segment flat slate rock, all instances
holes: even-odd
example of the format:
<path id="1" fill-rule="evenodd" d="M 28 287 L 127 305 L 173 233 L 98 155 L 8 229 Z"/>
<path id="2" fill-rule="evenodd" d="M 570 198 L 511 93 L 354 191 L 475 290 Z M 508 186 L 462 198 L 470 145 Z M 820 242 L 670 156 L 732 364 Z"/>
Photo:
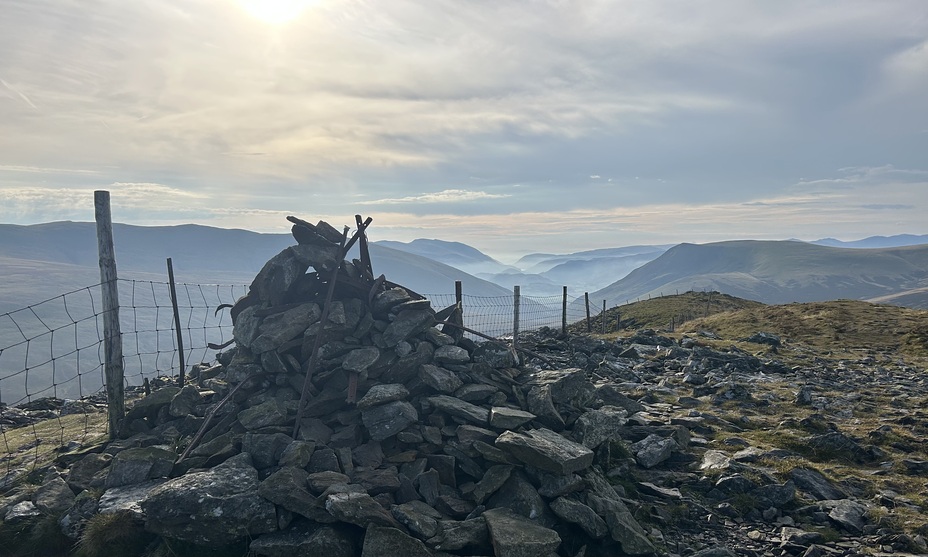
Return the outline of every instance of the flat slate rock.
<path id="1" fill-rule="evenodd" d="M 496 557 L 546 557 L 555 555 L 561 542 L 560 536 L 555 531 L 536 524 L 506 509 L 500 508 L 485 511 L 482 515 L 486 521 L 494 551 Z"/>
<path id="2" fill-rule="evenodd" d="M 456 417 L 481 425 L 487 425 L 489 421 L 489 410 L 484 408 L 447 395 L 439 395 L 424 399 L 434 407 Z"/>
<path id="3" fill-rule="evenodd" d="M 588 448 L 572 441 L 553 431 L 542 428 L 528 431 L 524 434 L 507 431 L 500 435 L 495 442 L 496 447 L 511 454 L 524 463 L 549 472 L 565 475 L 585 469 L 592 464 L 594 457 L 594 452 Z"/>

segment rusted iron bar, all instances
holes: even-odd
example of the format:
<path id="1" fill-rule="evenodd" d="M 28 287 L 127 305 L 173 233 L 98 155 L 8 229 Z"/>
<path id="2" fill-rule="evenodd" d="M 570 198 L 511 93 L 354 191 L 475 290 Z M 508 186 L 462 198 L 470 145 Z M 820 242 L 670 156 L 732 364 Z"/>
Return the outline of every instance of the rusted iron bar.
<path id="1" fill-rule="evenodd" d="M 175 463 L 176 464 L 184 460 L 189 454 L 199 443 L 209 426 L 216 413 L 232 396 L 256 374 L 252 373 L 239 383 L 212 409 L 207 413 L 203 423 L 195 436 L 188 445 L 182 454 Z"/>
<path id="2" fill-rule="evenodd" d="M 325 336 L 324 325 L 328 318 L 334 295 L 335 286 L 341 265 L 339 265 L 332 272 L 330 278 L 322 315 L 319 322 L 323 324 L 316 336 L 311 356 L 305 371 L 305 377 L 295 421 L 292 437 L 296 439 L 300 429 L 300 425 L 311 383 L 312 375 L 318 358 L 318 354 L 322 339 Z M 348 227 L 345 227 L 340 247 L 340 255 L 339 260 L 343 260 L 347 249 Z M 360 233 L 363 233 L 363 229 L 359 229 L 355 236 Z"/>

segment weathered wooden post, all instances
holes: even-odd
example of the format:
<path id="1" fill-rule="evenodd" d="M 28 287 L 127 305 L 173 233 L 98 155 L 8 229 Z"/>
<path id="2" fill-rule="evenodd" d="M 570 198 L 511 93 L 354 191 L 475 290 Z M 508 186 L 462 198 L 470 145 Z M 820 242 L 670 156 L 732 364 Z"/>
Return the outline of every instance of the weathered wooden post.
<path id="1" fill-rule="evenodd" d="M 513 288 L 513 347 L 518 348 L 518 340 L 520 325 L 520 286 L 516 284 Z"/>
<path id="2" fill-rule="evenodd" d="M 587 333 L 591 333 L 591 323 L 590 310 L 589 293 L 585 291 L 584 295 L 585 299 L 586 321 L 586 325 Z"/>
<path id="3" fill-rule="evenodd" d="M 178 386 L 183 387 L 185 380 L 185 357 L 182 332 L 179 313 L 173 267 L 171 258 L 167 258 L 167 268 L 168 272 L 173 313 L 177 344 L 179 363 L 179 367 Z"/>
<path id="4" fill-rule="evenodd" d="M 567 330 L 567 305 L 568 287 L 563 285 L 562 300 L 562 311 L 561 334 L 566 336 Z"/>
<path id="5" fill-rule="evenodd" d="M 606 331 L 606 305 L 607 301 L 603 300 L 602 308 L 601 321 L 601 327 L 602 331 L 601 334 L 605 335 Z"/>
<path id="6" fill-rule="evenodd" d="M 116 439 L 118 426 L 125 413 L 124 386 L 124 368 L 122 342 L 119 315 L 119 303 L 116 266 L 114 249 L 109 191 L 99 190 L 94 192 L 94 198 L 103 309 L 104 335 L 105 373 L 108 414 L 109 438 Z"/>

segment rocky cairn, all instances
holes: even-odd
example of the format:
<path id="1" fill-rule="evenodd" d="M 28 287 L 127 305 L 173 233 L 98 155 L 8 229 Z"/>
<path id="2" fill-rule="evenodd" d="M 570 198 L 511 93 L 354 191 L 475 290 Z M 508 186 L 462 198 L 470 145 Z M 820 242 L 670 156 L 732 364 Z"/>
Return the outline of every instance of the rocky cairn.
<path id="1" fill-rule="evenodd" d="M 371 275 L 362 262 L 341 260 L 346 237 L 322 221 L 314 226 L 294 218 L 297 243 L 272 258 L 257 275 L 248 294 L 231 308 L 235 345 L 220 355 L 219 364 L 193 374 L 191 385 L 162 386 L 130 407 L 116 441 L 67 456 L 58 462 L 69 469 L 52 471 L 32 503 L 38 512 L 64 512 L 60 525 L 75 539 L 95 513 L 131 511 L 147 531 L 165 538 L 215 548 L 248 541 L 253 554 L 270 556 L 493 555 L 502 557 L 572 555 L 585 546 L 594 555 L 651 555 L 655 547 L 600 468 L 628 413 L 615 389 L 595 386 L 581 369 L 542 370 L 520 366 L 516 353 L 499 342 L 474 343 L 457 328 L 435 325 L 461 311 L 456 306 L 437 313 L 423 297 Z M 334 295 L 326 305 L 326 295 L 335 275 Z"/>

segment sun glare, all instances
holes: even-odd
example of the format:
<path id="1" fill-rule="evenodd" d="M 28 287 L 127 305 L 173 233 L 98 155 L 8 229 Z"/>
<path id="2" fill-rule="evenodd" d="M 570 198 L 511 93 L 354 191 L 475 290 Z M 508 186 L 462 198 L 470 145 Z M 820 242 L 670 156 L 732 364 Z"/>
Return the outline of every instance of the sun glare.
<path id="1" fill-rule="evenodd" d="M 266 23 L 277 25 L 281 25 L 298 18 L 305 9 L 310 5 L 314 3 L 314 0 L 238 0 L 241 6 L 252 16 Z"/>

